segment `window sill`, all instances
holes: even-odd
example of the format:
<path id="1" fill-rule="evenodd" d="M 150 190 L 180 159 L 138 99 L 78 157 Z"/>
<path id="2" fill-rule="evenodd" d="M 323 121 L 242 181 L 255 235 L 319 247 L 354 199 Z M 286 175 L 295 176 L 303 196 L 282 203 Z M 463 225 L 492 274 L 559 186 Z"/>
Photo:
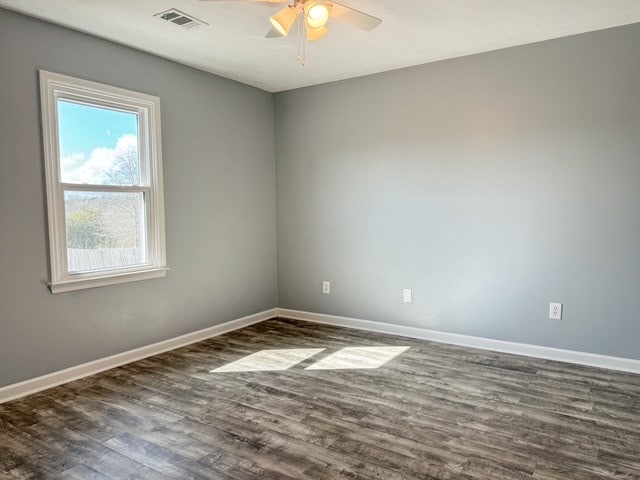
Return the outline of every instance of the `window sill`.
<path id="1" fill-rule="evenodd" d="M 169 269 L 167 268 L 154 268 L 146 270 L 97 276 L 90 278 L 84 278 L 71 280 L 67 280 L 48 284 L 49 289 L 52 294 L 62 293 L 93 288 L 124 283 L 164 277 Z"/>

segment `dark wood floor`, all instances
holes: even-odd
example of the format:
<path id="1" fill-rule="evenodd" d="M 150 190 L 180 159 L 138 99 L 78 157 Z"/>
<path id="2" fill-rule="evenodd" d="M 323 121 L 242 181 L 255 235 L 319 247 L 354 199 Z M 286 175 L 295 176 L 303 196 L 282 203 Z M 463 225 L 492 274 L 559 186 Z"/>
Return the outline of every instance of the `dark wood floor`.
<path id="1" fill-rule="evenodd" d="M 321 325 L 276 319 L 62 386 L 0 406 L 0 479 L 32 478 L 91 479 L 393 479 L 640 479 L 640 376 Z M 286 370 L 276 371 L 212 371 L 249 355 L 267 349 L 314 349 L 325 349 Z M 317 363 L 346 347 L 384 347 L 410 347 L 378 368 L 356 369 L 378 359 L 377 354 L 350 352 L 346 360 L 353 368 L 325 369 L 341 365 L 336 357 Z M 235 364 L 237 370 L 267 363 L 278 368 L 278 355 L 294 359 L 314 352 L 276 352 L 276 361 L 263 358 L 247 365 Z"/>

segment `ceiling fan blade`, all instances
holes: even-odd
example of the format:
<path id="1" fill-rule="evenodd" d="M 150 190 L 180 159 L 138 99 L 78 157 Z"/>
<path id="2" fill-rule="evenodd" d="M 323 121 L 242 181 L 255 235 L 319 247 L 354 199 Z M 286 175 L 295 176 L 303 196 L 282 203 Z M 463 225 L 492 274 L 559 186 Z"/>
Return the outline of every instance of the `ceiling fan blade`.
<path id="1" fill-rule="evenodd" d="M 266 33 L 265 38 L 278 38 L 283 36 L 278 30 L 273 27 L 271 27 L 271 29 Z"/>
<path id="2" fill-rule="evenodd" d="M 355 9 L 343 5 L 335 2 L 326 2 L 331 5 L 330 12 L 330 17 L 366 31 L 370 31 L 374 29 L 382 23 L 382 19 L 373 16 Z"/>

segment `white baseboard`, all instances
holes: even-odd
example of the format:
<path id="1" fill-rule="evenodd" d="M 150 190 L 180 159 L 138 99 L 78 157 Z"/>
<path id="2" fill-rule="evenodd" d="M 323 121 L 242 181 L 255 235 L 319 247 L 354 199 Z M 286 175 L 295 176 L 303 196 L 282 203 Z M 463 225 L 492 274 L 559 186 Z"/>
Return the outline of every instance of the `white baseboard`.
<path id="1" fill-rule="evenodd" d="M 250 315 L 201 330 L 139 348 L 110 356 L 55 372 L 0 388 L 0 404 L 12 400 L 88 376 L 129 363 L 207 339 L 272 318 L 277 316 L 278 308 L 268 310 Z"/>
<path id="2" fill-rule="evenodd" d="M 359 319 L 279 308 L 278 313 L 279 317 L 301 320 L 330 325 L 402 336 L 468 347 L 552 360 L 640 374 L 640 360 L 630 359 L 576 351 L 497 340 L 393 324 L 389 324 Z"/>

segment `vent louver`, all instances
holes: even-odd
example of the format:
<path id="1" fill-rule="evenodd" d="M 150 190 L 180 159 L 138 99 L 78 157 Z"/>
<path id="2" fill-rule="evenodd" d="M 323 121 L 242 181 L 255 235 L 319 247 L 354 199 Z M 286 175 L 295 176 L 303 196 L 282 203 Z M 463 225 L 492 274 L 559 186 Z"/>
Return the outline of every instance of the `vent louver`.
<path id="1" fill-rule="evenodd" d="M 208 25 L 207 23 L 200 20 L 179 10 L 175 9 L 168 9 L 170 10 L 163 11 L 154 15 L 154 17 L 173 23 L 181 27 L 189 29 L 197 28 L 204 25 Z"/>

